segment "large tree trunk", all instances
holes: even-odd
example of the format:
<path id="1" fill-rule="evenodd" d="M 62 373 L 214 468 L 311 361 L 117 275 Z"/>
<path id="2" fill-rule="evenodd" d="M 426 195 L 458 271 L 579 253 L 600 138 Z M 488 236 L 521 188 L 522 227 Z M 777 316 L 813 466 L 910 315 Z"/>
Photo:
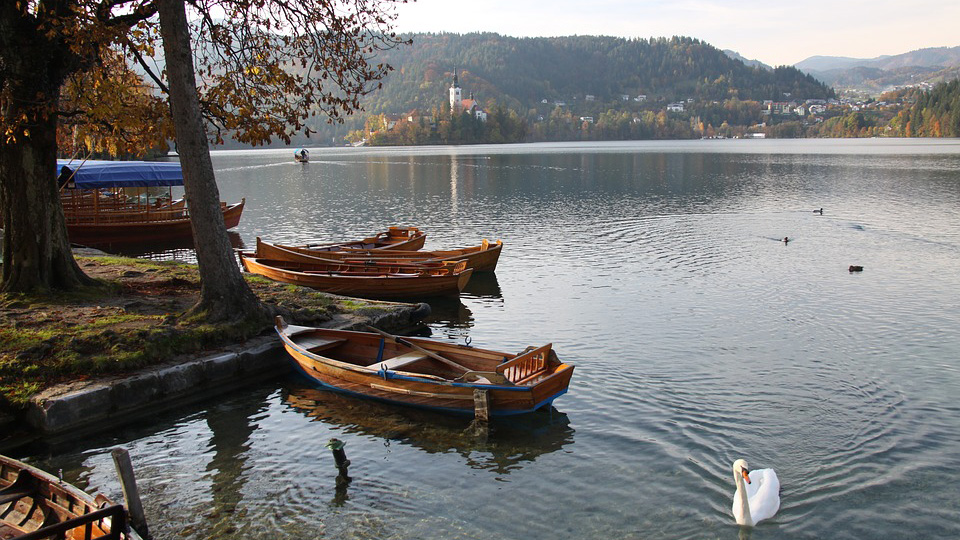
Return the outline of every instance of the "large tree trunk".
<path id="1" fill-rule="evenodd" d="M 196 84 L 189 33 L 183 0 L 158 0 L 158 11 L 166 63 L 171 107 L 176 134 L 177 150 L 180 157 L 184 178 L 185 195 L 190 213 L 194 240 L 201 280 L 201 296 L 198 304 L 191 309 L 192 314 L 202 315 L 209 321 L 249 319 L 267 317 L 267 311 L 250 289 L 240 273 L 226 230 L 220 206 L 220 198 L 214 175 Z"/>
<path id="2" fill-rule="evenodd" d="M 95 282 L 84 274 L 74 260 L 68 239 L 63 212 L 56 183 L 56 108 L 62 83 L 68 71 L 65 59 L 70 53 L 29 25 L 18 24 L 17 13 L 4 9 L 0 16 L 0 111 L 7 125 L 17 125 L 22 118 L 28 118 L 25 129 L 2 135 L 0 142 L 0 208 L 2 213 L 3 251 L 2 292 L 40 292 L 51 289 L 67 290 Z"/>

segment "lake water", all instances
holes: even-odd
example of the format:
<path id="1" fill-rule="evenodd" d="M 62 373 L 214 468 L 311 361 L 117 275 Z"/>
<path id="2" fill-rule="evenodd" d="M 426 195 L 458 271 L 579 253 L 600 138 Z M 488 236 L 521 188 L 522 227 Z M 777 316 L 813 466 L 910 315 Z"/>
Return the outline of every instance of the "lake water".
<path id="1" fill-rule="evenodd" d="M 487 441 L 462 434 L 469 421 L 372 403 L 312 389 L 296 376 L 269 382 L 220 399 L 33 459 L 79 484 L 121 498 L 108 450 L 122 444 L 132 455 L 155 538 L 503 539 L 743 538 L 731 515 L 733 460 L 745 457 L 752 468 L 775 467 L 782 484 L 780 514 L 752 530 L 752 538 L 960 538 L 960 164 L 960 140 L 883 140 L 713 141 L 313 150 L 309 165 L 294 164 L 291 151 L 218 152 L 213 157 L 223 200 L 248 199 L 238 239 L 249 246 L 257 235 L 281 242 L 348 239 L 369 235 L 393 224 L 416 225 L 428 233 L 427 249 L 442 249 L 501 238 L 506 243 L 496 275 L 473 281 L 459 300 L 435 301 L 429 325 L 435 337 L 507 351 L 551 341 L 561 358 L 578 365 L 569 391 L 551 410 L 495 424 Z M 353 483 L 337 491 L 334 465 L 325 444 L 333 436 L 345 441 Z"/>

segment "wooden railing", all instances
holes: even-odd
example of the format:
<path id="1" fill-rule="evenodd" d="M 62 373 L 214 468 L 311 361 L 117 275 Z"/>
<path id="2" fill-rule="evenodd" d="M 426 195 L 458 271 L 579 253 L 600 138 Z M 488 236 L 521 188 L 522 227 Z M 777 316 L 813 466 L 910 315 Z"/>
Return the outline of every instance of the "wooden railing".
<path id="1" fill-rule="evenodd" d="M 546 370 L 548 361 L 549 353 L 553 344 L 548 344 L 519 355 L 512 359 L 497 366 L 496 372 L 503 374 L 507 379 L 516 384 L 521 382 Z"/>

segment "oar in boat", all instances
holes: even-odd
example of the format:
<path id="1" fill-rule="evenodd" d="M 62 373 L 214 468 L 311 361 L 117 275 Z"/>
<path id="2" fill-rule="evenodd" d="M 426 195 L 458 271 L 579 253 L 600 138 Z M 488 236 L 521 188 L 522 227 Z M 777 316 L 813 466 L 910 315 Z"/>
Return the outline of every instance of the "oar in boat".
<path id="1" fill-rule="evenodd" d="M 379 334 L 384 338 L 396 343 L 409 347 L 446 364 L 461 370 L 465 373 L 455 380 L 460 380 L 466 377 L 472 377 L 486 380 L 495 384 L 501 384 L 508 385 L 512 384 L 504 375 L 496 372 L 478 371 L 472 370 L 461 365 L 434 352 L 424 348 L 399 336 L 395 336 L 386 332 L 371 326 L 367 325 L 368 329 Z"/>
<path id="2" fill-rule="evenodd" d="M 409 341 L 376 328 L 368 325 L 367 328 L 379 334 L 384 338 L 396 343 L 409 347 L 459 370 L 466 372 L 473 371 L 461 365 L 436 353 Z"/>

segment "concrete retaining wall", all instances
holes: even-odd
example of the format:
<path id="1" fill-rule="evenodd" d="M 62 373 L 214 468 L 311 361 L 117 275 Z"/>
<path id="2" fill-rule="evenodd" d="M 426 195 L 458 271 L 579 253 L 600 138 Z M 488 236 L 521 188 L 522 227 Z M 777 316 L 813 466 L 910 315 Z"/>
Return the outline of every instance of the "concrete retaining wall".
<path id="1" fill-rule="evenodd" d="M 32 399 L 26 418 L 28 424 L 52 442 L 109 430 L 125 423 L 175 407 L 211 398 L 251 383 L 288 372 L 291 368 L 280 340 L 273 334 L 252 339 L 245 343 L 205 357 L 147 369 L 129 375 L 65 384 L 44 391 Z M 428 305 L 394 304 L 387 308 L 381 307 L 340 319 L 329 326 L 347 329 L 362 329 L 368 324 L 394 332 L 413 326 L 431 311 Z"/>

